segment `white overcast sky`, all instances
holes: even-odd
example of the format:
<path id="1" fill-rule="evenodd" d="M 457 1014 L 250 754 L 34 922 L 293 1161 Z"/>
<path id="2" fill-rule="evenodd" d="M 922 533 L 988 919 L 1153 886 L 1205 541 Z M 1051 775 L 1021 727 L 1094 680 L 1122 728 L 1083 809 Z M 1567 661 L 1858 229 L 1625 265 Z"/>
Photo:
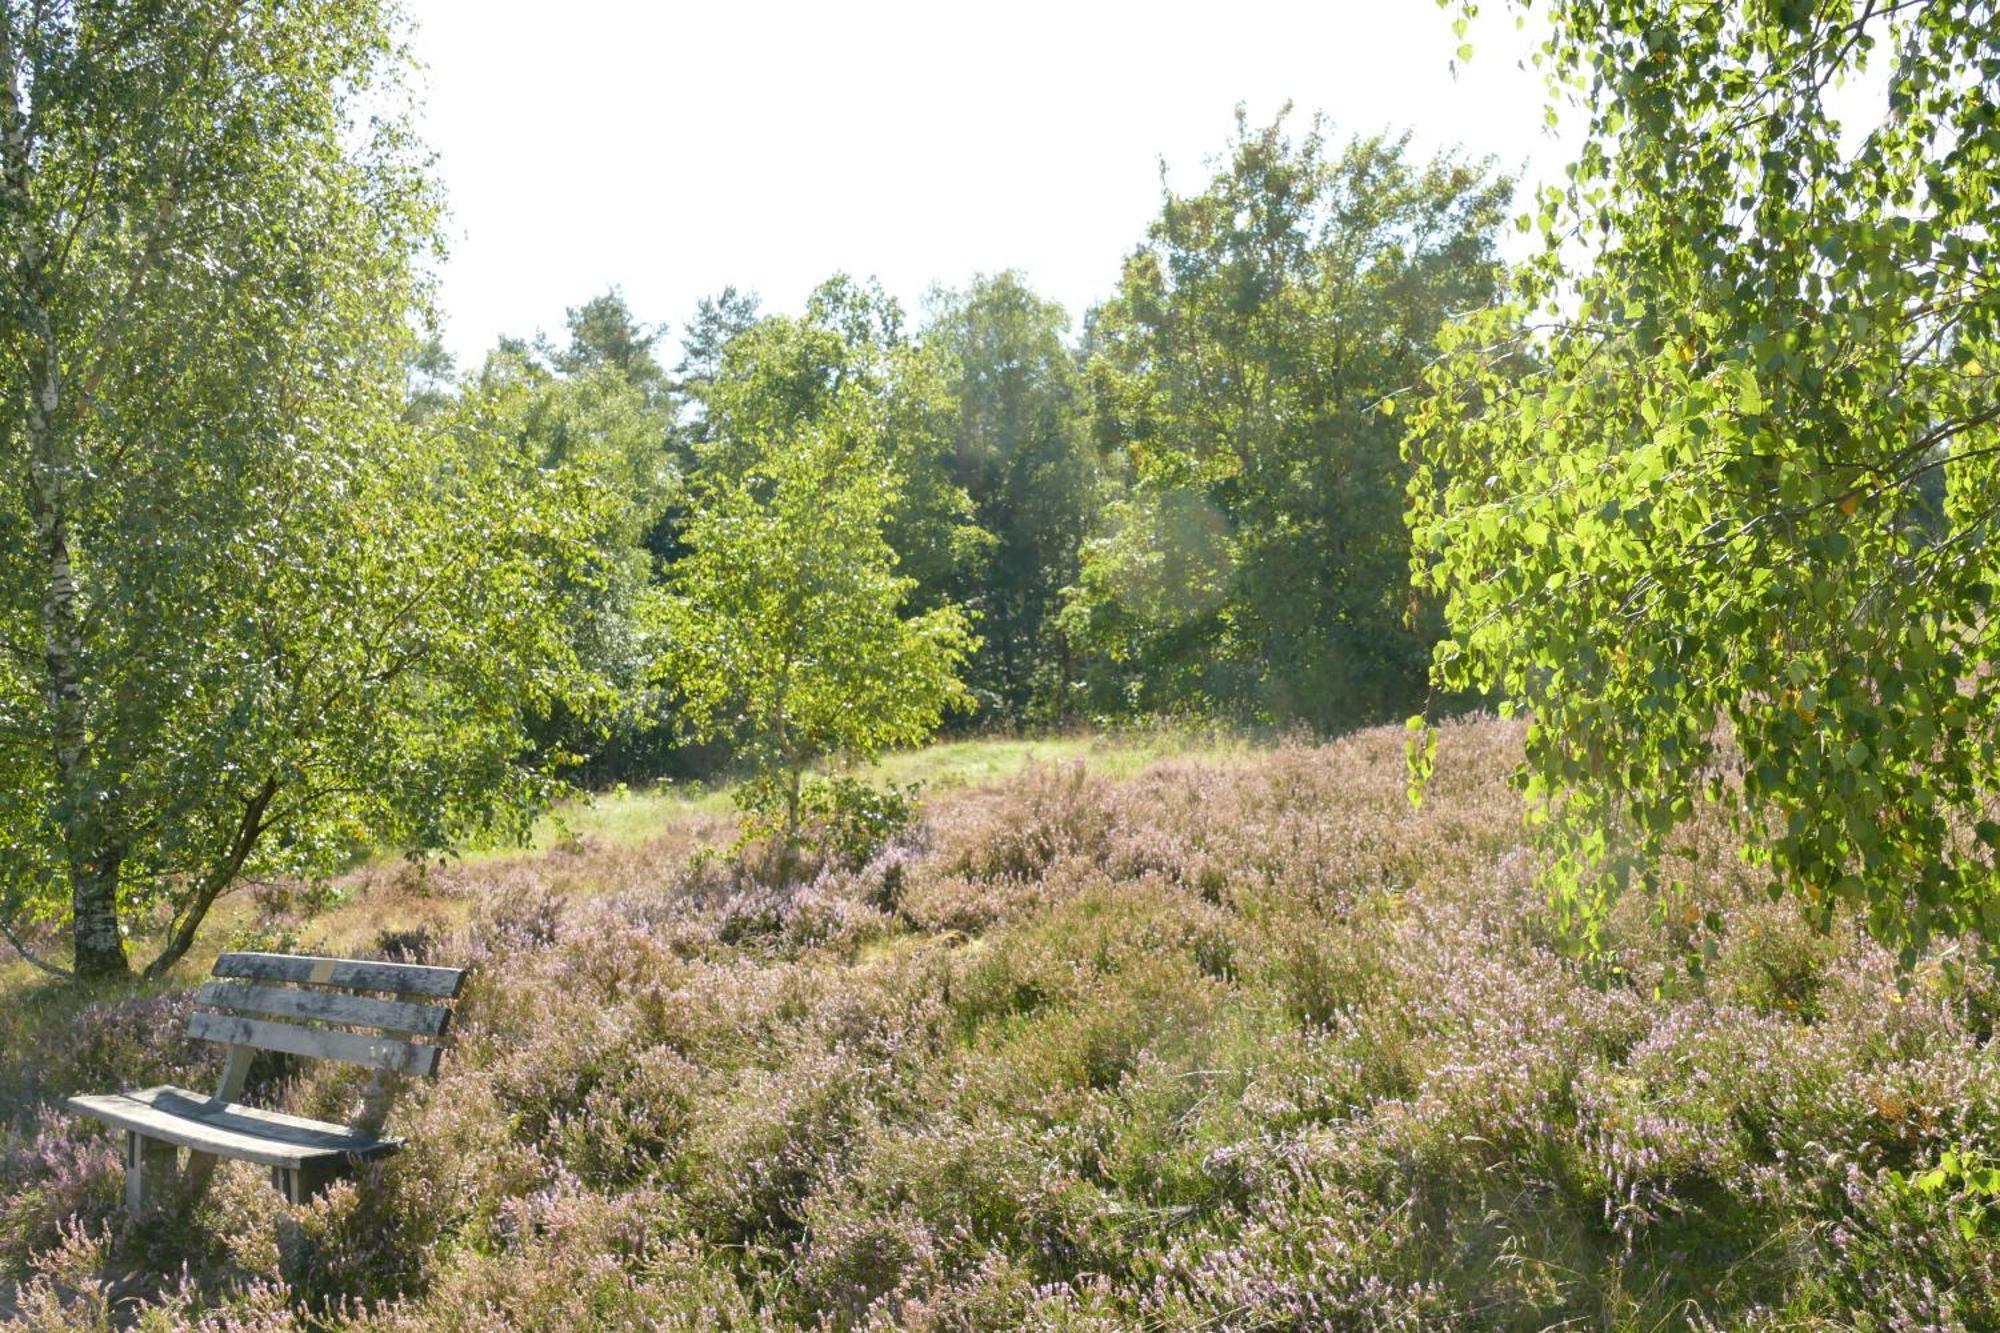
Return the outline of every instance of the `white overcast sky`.
<path id="1" fill-rule="evenodd" d="M 837 270 L 878 278 L 916 314 L 927 289 L 1014 267 L 1076 316 L 1105 295 L 1159 203 L 1159 162 L 1178 189 L 1196 188 L 1226 143 L 1238 101 L 1261 123 L 1291 100 L 1297 124 L 1321 110 L 1341 133 L 1409 128 L 1425 151 L 1457 145 L 1543 177 L 1560 167 L 1563 152 L 1542 132 L 1543 82 L 1518 63 L 1529 42 L 1495 6 L 1471 30 L 1476 55 L 1453 76 L 1452 14 L 1429 0 L 1238 1 L 1201 4 L 1018 0 L 1007 3 L 617 3 L 612 0 L 412 0 L 425 101 L 423 122 L 450 200 L 452 248 L 441 282 L 447 345 L 472 365 L 499 334 L 559 329 L 565 308 L 618 284 L 641 320 L 682 325 L 699 298 L 730 284 L 759 291 L 768 310 L 796 310 L 813 285 Z"/>

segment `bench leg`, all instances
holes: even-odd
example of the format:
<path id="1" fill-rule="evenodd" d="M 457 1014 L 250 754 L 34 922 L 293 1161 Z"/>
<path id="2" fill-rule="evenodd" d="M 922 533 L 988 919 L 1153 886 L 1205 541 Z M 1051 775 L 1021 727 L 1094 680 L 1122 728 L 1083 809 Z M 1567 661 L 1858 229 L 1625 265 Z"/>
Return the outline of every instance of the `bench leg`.
<path id="1" fill-rule="evenodd" d="M 175 1145 L 128 1131 L 126 1137 L 126 1209 L 133 1218 L 140 1218 L 158 1206 L 175 1182 L 177 1153 Z"/>
<path id="2" fill-rule="evenodd" d="M 296 1168 L 271 1167 L 272 1185 L 294 1205 L 308 1203 L 330 1184 L 347 1173 L 345 1163 L 336 1161 L 310 1163 Z"/>
<path id="3" fill-rule="evenodd" d="M 182 1172 L 182 1183 L 184 1190 L 190 1199 L 198 1199 L 205 1190 L 219 1161 L 217 1154 L 190 1150 Z"/>
<path id="4" fill-rule="evenodd" d="M 242 1094 L 255 1053 L 254 1047 L 232 1043 L 228 1048 L 215 1100 L 227 1103 L 236 1101 Z M 184 1170 L 183 1185 L 189 1199 L 198 1199 L 205 1191 L 219 1160 L 216 1154 L 191 1150 Z"/>

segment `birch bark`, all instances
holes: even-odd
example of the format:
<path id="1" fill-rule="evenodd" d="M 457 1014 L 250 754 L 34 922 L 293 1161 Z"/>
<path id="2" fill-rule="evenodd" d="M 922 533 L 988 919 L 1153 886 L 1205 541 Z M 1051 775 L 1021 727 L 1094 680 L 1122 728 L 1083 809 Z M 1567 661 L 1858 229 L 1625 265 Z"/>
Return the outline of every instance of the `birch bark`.
<path id="1" fill-rule="evenodd" d="M 115 911 L 122 855 L 110 816 L 110 793 L 101 790 L 93 772 L 83 638 L 71 528 L 73 469 L 65 438 L 63 371 L 54 325 L 49 251 L 34 204 L 31 128 L 21 95 L 20 61 L 10 16 L 0 24 L 0 67 L 4 67 L 4 85 L 0 85 L 0 192 L 4 192 L 5 228 L 12 253 L 11 314 L 25 335 L 27 400 L 24 421 L 29 473 L 27 490 L 37 552 L 45 578 L 41 612 L 44 684 L 52 757 L 61 796 L 56 808 L 67 855 L 74 916 L 75 968 L 80 976 L 124 975 L 130 971 Z"/>

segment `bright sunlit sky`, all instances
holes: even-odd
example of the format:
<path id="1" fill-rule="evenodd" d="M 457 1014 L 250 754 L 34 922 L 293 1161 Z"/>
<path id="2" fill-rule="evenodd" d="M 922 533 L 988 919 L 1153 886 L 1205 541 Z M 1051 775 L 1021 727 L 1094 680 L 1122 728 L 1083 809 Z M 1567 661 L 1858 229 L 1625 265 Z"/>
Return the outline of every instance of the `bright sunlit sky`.
<path id="1" fill-rule="evenodd" d="M 796 310 L 812 287 L 835 270 L 876 277 L 916 315 L 931 285 L 960 286 L 977 273 L 1017 268 L 1076 317 L 1106 293 L 1159 203 L 1161 160 L 1177 190 L 1197 188 L 1230 134 L 1238 101 L 1261 123 L 1292 100 L 1296 125 L 1322 110 L 1343 133 L 1409 128 L 1424 151 L 1459 145 L 1541 178 L 1561 167 L 1563 150 L 1542 131 L 1543 82 L 1518 64 L 1529 43 L 1503 15 L 1474 23 L 1475 58 L 1453 75 L 1452 14 L 1428 0 L 1318 0 L 1312 3 L 945 3 L 616 3 L 612 0 L 413 0 L 419 58 L 426 64 L 424 125 L 452 205 L 452 248 L 441 285 L 448 347 L 469 365 L 501 334 L 559 330 L 565 309 L 616 283 L 640 319 L 681 327 L 699 298 L 732 284 L 759 292 L 767 310 Z"/>

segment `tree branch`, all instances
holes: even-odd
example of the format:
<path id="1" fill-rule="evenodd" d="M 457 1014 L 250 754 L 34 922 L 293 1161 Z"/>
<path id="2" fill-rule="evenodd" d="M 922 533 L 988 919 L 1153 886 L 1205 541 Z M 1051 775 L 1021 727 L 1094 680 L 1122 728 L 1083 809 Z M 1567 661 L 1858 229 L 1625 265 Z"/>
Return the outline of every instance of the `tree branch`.
<path id="1" fill-rule="evenodd" d="M 0 936 L 4 936 L 7 941 L 21 958 L 38 969 L 52 976 L 66 980 L 74 978 L 73 973 L 32 954 L 15 934 L 8 919 L 0 917 Z"/>
<path id="2" fill-rule="evenodd" d="M 177 918 L 169 939 L 159 955 L 146 967 L 143 975 L 149 980 L 161 976 L 179 960 L 193 944 L 196 931 L 217 897 L 234 881 L 251 852 L 270 825 L 264 818 L 265 812 L 279 788 L 277 780 L 270 777 L 255 795 L 244 800 L 244 809 L 234 837 L 220 863 L 213 867 Z"/>

